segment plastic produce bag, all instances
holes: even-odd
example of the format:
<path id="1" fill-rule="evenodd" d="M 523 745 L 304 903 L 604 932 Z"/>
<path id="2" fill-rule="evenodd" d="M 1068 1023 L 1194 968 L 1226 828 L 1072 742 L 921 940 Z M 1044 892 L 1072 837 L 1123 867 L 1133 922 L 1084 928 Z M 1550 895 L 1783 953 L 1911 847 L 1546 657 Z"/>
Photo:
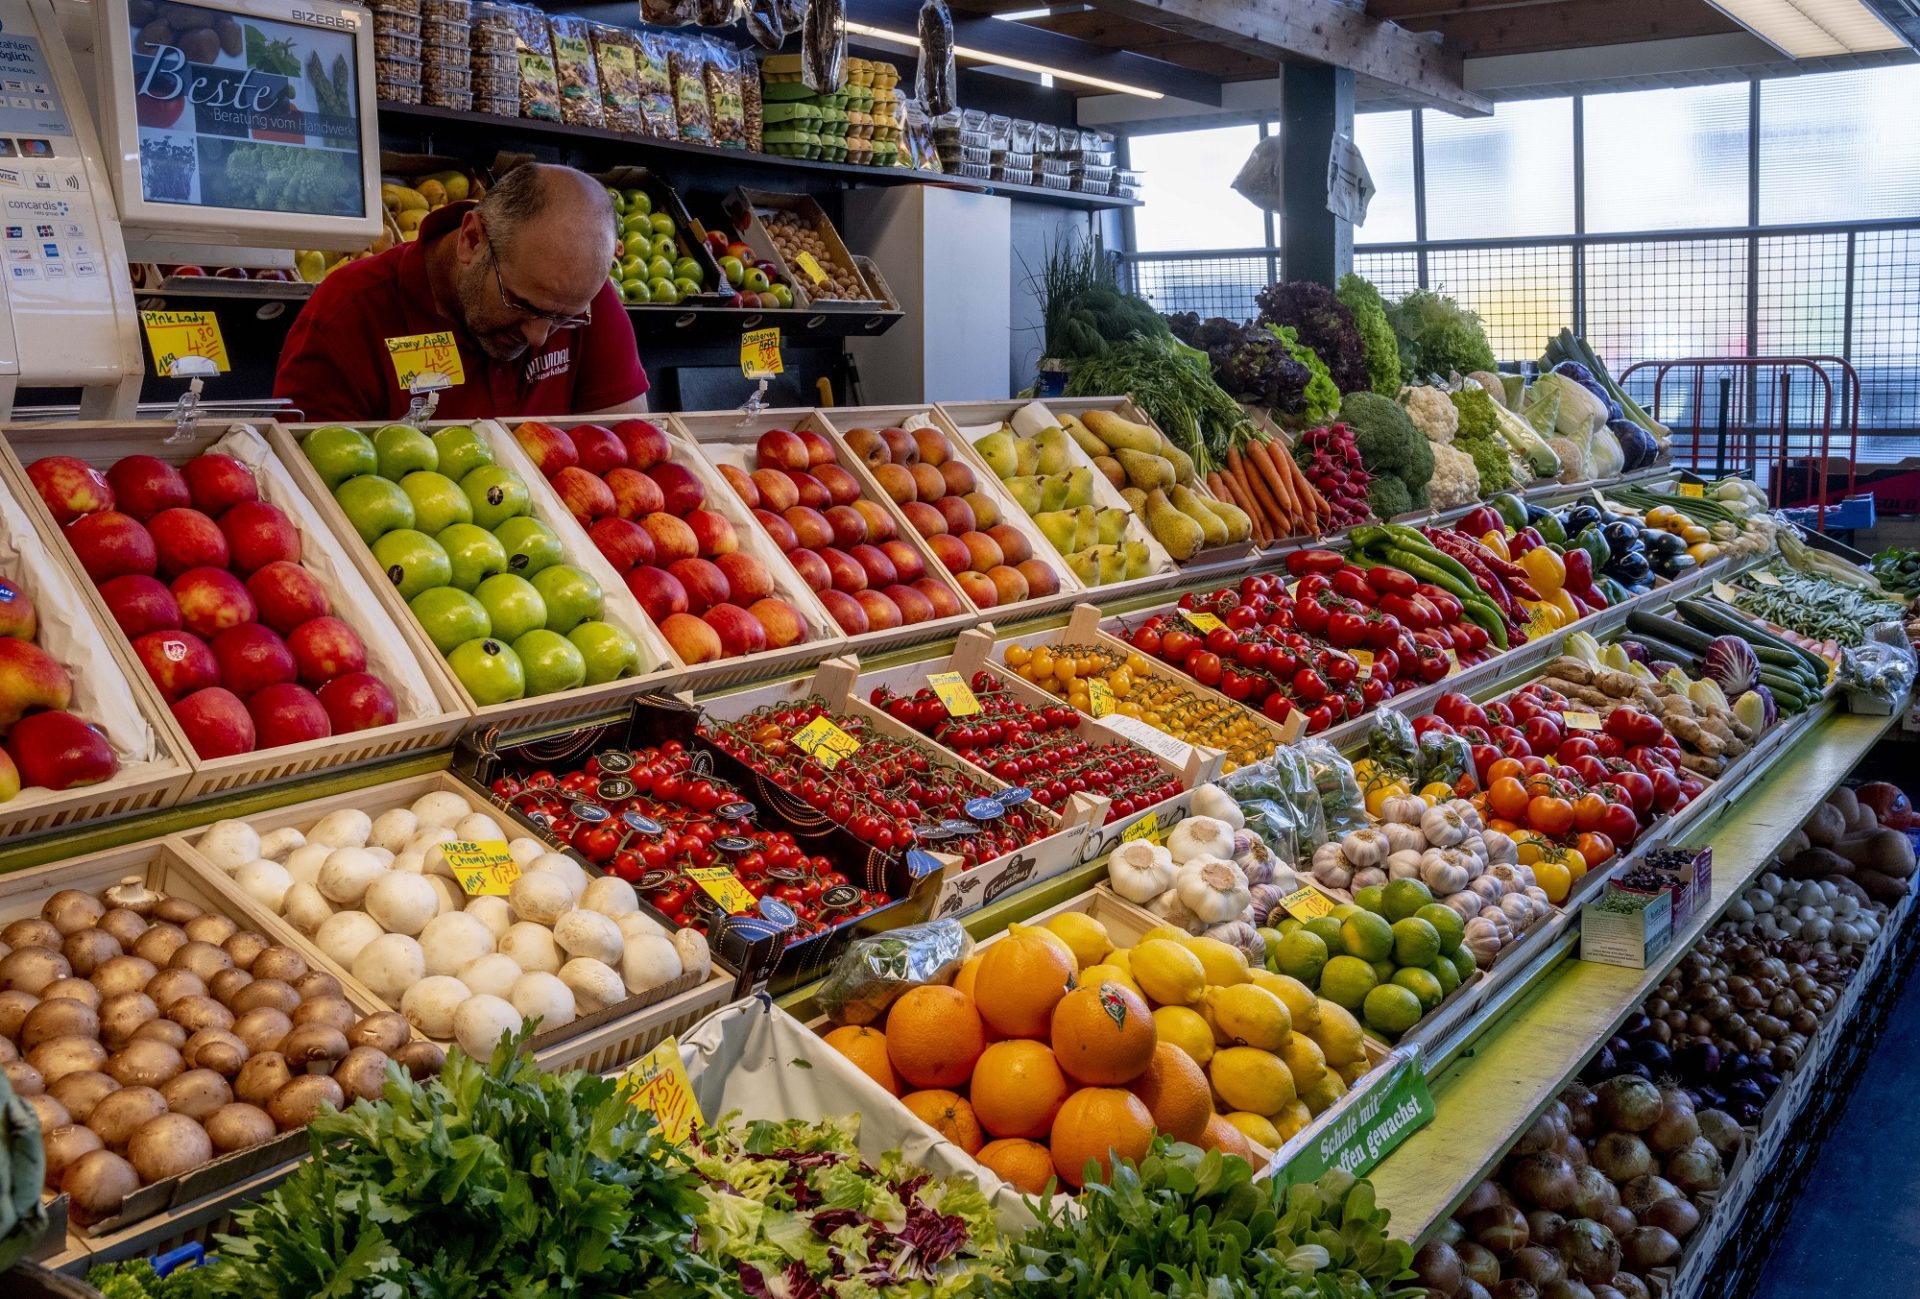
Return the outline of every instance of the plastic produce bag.
<path id="1" fill-rule="evenodd" d="M 1455 788 L 1463 777 L 1475 774 L 1470 741 L 1464 736 L 1433 731 L 1420 738 L 1420 787 L 1436 781 Z"/>
<path id="2" fill-rule="evenodd" d="M 1230 186 L 1243 197 L 1261 209 L 1276 213 L 1281 210 L 1283 196 L 1281 139 L 1276 135 L 1258 141 Z"/>
<path id="3" fill-rule="evenodd" d="M 855 940 L 826 977 L 817 996 L 818 1005 L 834 1024 L 866 1025 L 880 1020 L 893 1000 L 914 986 L 950 983 L 972 951 L 973 941 L 958 920 L 948 919 L 919 924 Z"/>
<path id="4" fill-rule="evenodd" d="M 1905 642 L 1901 624 L 1883 623 L 1869 629 L 1870 640 L 1860 646 L 1843 649 L 1838 675 L 1839 684 L 1848 691 L 1850 710 L 1883 714 L 1898 710 L 1911 693 L 1916 671 L 1915 651 Z M 1863 709 L 1861 705 L 1870 700 L 1873 708 Z M 1888 637 L 1900 638 L 1898 643 L 1890 643 Z"/>
<path id="5" fill-rule="evenodd" d="M 744 16 L 744 25 L 756 44 L 765 49 L 778 51 L 784 43 L 787 35 L 786 15 L 779 0 L 747 0 Z"/>
<path id="6" fill-rule="evenodd" d="M 1421 764 L 1420 746 L 1409 719 L 1384 705 L 1375 708 L 1372 727 L 1366 738 L 1366 756 L 1373 764 L 1378 782 L 1387 783 L 1397 780 L 1417 787 Z"/>
<path id="7" fill-rule="evenodd" d="M 1271 760 L 1244 766 L 1214 782 L 1235 801 L 1246 818 L 1246 830 L 1263 842 L 1276 858 L 1291 865 L 1298 861 L 1312 823 L 1319 822 L 1318 798 L 1305 767 Z M 1310 852 L 1313 845 L 1307 844 L 1303 850 Z"/>
<path id="8" fill-rule="evenodd" d="M 938 115 L 951 111 L 956 105 L 955 83 L 954 34 L 951 15 L 944 0 L 924 0 L 918 15 L 918 36 L 921 50 L 916 69 L 916 97 L 931 115 Z"/>
<path id="9" fill-rule="evenodd" d="M 819 94 L 833 93 L 844 85 L 847 77 L 847 38 L 844 0 L 809 0 L 804 17 L 802 49 L 802 80 L 807 87 Z"/>
<path id="10" fill-rule="evenodd" d="M 1337 837 L 1370 824 L 1363 795 L 1351 764 L 1328 741 L 1316 739 L 1298 745 L 1298 752 L 1308 765 L 1319 800 L 1327 837 Z"/>
<path id="11" fill-rule="evenodd" d="M 658 26 L 679 26 L 692 25 L 698 17 L 698 8 L 696 0 L 640 0 L 640 16 L 647 23 Z"/>

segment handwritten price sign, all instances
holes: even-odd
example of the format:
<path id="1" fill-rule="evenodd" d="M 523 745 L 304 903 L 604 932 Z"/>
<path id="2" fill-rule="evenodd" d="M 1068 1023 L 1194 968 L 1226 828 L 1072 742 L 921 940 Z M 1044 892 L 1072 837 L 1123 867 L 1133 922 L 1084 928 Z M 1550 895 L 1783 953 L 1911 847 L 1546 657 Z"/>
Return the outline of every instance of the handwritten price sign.
<path id="1" fill-rule="evenodd" d="M 840 762 L 860 749 L 861 743 L 823 715 L 814 719 L 792 737 L 792 743 L 809 754 L 824 767 L 830 771 L 836 768 Z"/>
<path id="2" fill-rule="evenodd" d="M 452 841 L 442 845 L 442 852 L 462 891 L 470 897 L 487 896 L 506 896 L 522 873 L 519 864 L 512 856 L 507 843 L 497 841 Z"/>
<path id="3" fill-rule="evenodd" d="M 631 1087 L 630 1103 L 654 1113 L 665 1138 L 677 1144 L 684 1143 L 704 1120 L 680 1055 L 676 1037 L 668 1037 L 659 1046 L 628 1068 L 622 1076 L 622 1083 Z"/>
<path id="4" fill-rule="evenodd" d="M 450 330 L 384 339 L 399 385 L 407 391 L 413 393 L 442 390 L 464 384 L 464 372 L 457 346 Z"/>
<path id="5" fill-rule="evenodd" d="M 960 673 L 952 671 L 929 674 L 928 681 L 950 716 L 958 717 L 979 714 L 981 708 L 975 695 Z"/>
<path id="6" fill-rule="evenodd" d="M 746 332 L 742 335 L 740 356 L 743 375 L 749 379 L 771 378 L 785 372 L 780 347 L 780 330 L 776 327 Z"/>
<path id="7" fill-rule="evenodd" d="M 141 320 L 153 355 L 156 373 L 169 377 L 190 377 L 229 372 L 230 362 L 216 317 L 212 312 L 141 311 Z"/>

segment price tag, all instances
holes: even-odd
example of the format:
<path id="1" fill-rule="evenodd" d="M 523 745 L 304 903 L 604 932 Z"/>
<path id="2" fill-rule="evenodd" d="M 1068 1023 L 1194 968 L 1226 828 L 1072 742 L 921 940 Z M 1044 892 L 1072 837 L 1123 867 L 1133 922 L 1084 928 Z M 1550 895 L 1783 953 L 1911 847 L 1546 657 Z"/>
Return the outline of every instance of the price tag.
<path id="1" fill-rule="evenodd" d="M 930 674 L 927 679 L 949 716 L 958 717 L 974 715 L 982 711 L 979 702 L 960 673 L 951 671 Z"/>
<path id="2" fill-rule="evenodd" d="M 1597 731 L 1602 729 L 1602 719 L 1597 713 L 1590 711 L 1568 710 L 1561 713 L 1561 718 L 1565 727 L 1572 730 Z"/>
<path id="3" fill-rule="evenodd" d="M 745 332 L 741 337 L 740 358 L 742 373 L 748 379 L 770 378 L 785 372 L 780 347 L 780 329 L 774 327 Z"/>
<path id="4" fill-rule="evenodd" d="M 758 900 L 727 866 L 688 868 L 686 874 L 729 913 L 735 915 L 746 914 L 756 909 Z"/>
<path id="5" fill-rule="evenodd" d="M 669 1037 L 621 1074 L 620 1084 L 631 1089 L 630 1103 L 654 1113 L 665 1138 L 677 1144 L 684 1143 L 704 1120 L 679 1051 L 676 1037 Z"/>
<path id="6" fill-rule="evenodd" d="M 829 770 L 835 769 L 840 762 L 860 749 L 861 744 L 824 715 L 809 723 L 793 736 L 792 742 Z"/>
<path id="7" fill-rule="evenodd" d="M 1375 661 L 1375 657 L 1372 651 L 1358 648 L 1353 648 L 1345 651 L 1363 669 L 1371 669 Z"/>
<path id="8" fill-rule="evenodd" d="M 1755 571 L 1751 575 L 1753 581 L 1758 585 L 1778 588 L 1783 585 L 1772 573 L 1764 571 Z"/>
<path id="9" fill-rule="evenodd" d="M 1281 898 L 1280 905 L 1290 916 L 1303 922 L 1331 914 L 1335 905 L 1332 899 L 1312 886 L 1308 884 Z"/>
<path id="10" fill-rule="evenodd" d="M 442 845 L 442 852 L 462 891 L 470 897 L 508 895 L 512 885 L 521 876 L 521 868 L 504 841 L 452 841 Z"/>
<path id="11" fill-rule="evenodd" d="M 1156 812 L 1148 812 L 1140 817 L 1122 831 L 1121 838 L 1122 843 L 1157 838 L 1160 830 Z"/>
<path id="12" fill-rule="evenodd" d="M 186 312 L 156 310 L 140 312 L 142 324 L 153 355 L 156 373 L 166 377 L 195 377 L 229 372 L 230 362 L 215 313 L 208 311 Z"/>
<path id="13" fill-rule="evenodd" d="M 1711 584 L 1711 591 L 1719 599 L 1728 603 L 1735 603 L 1739 593 L 1736 588 L 1722 582 L 1716 581 Z"/>
<path id="14" fill-rule="evenodd" d="M 1103 718 L 1113 713 L 1115 706 L 1113 692 L 1104 680 L 1092 678 L 1087 681 L 1092 717 Z"/>
<path id="15" fill-rule="evenodd" d="M 1206 610 L 1179 610 L 1182 619 L 1202 635 L 1225 625 L 1217 616 Z"/>
<path id="16" fill-rule="evenodd" d="M 1456 675 L 1462 670 L 1456 650 L 1450 646 L 1443 649 L 1443 653 L 1449 663 L 1448 676 Z"/>
<path id="17" fill-rule="evenodd" d="M 795 264 L 808 278 L 815 285 L 825 283 L 829 277 L 809 251 L 801 251 L 794 260 Z"/>
<path id="18" fill-rule="evenodd" d="M 1704 499 L 1704 487 L 1699 483 L 1678 483 L 1678 495 L 1684 498 L 1697 499 Z"/>
<path id="19" fill-rule="evenodd" d="M 457 345 L 450 330 L 384 339 L 397 380 L 402 388 L 412 394 L 447 389 L 464 383 L 465 376 Z"/>

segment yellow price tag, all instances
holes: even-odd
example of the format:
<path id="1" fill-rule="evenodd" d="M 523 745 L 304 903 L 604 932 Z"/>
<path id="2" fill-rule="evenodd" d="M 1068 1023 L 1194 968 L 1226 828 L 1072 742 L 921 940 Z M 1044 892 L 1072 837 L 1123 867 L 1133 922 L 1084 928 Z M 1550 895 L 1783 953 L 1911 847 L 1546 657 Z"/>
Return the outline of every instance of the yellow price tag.
<path id="1" fill-rule="evenodd" d="M 823 715 L 814 719 L 793 736 L 792 742 L 829 770 L 835 769 L 842 760 L 856 752 L 862 747 L 860 742 L 840 728 L 829 718 Z"/>
<path id="2" fill-rule="evenodd" d="M 664 1137 L 677 1144 L 684 1143 L 704 1120 L 674 1037 L 668 1037 L 653 1050 L 625 1070 L 619 1079 L 622 1085 L 631 1089 L 628 1102 L 654 1113 Z"/>
<path id="3" fill-rule="evenodd" d="M 757 899 L 727 866 L 688 868 L 685 874 L 731 914 L 739 915 L 754 911 L 757 906 Z"/>
<path id="4" fill-rule="evenodd" d="M 1776 576 L 1769 572 L 1763 571 L 1757 571 L 1751 574 L 1752 580 L 1759 585 L 1779 588 L 1782 584 Z"/>
<path id="5" fill-rule="evenodd" d="M 1218 617 L 1210 612 L 1194 610 L 1180 610 L 1180 617 L 1202 635 L 1225 625 Z"/>
<path id="6" fill-rule="evenodd" d="M 1122 843 L 1157 838 L 1160 829 L 1156 812 L 1147 812 L 1122 831 L 1121 838 Z"/>
<path id="7" fill-rule="evenodd" d="M 1723 582 L 1716 581 L 1711 584 L 1711 591 L 1717 598 L 1729 603 L 1734 603 L 1739 593 L 1737 589 Z"/>
<path id="8" fill-rule="evenodd" d="M 780 330 L 776 327 L 744 332 L 741 338 L 740 358 L 743 375 L 750 379 L 770 378 L 785 372 L 780 346 Z"/>
<path id="9" fill-rule="evenodd" d="M 1303 922 L 1331 914 L 1335 906 L 1332 899 L 1309 884 L 1281 898 L 1280 905 L 1290 916 Z"/>
<path id="10" fill-rule="evenodd" d="M 411 393 L 436 391 L 461 385 L 466 380 L 458 348 L 451 330 L 384 339 L 400 387 Z"/>
<path id="11" fill-rule="evenodd" d="M 156 372 L 163 377 L 190 377 L 229 372 L 230 362 L 215 313 L 208 311 L 185 312 L 156 310 L 140 312 L 143 328 L 153 355 Z"/>
<path id="12" fill-rule="evenodd" d="M 794 260 L 796 264 L 814 285 L 825 283 L 829 278 L 812 254 L 807 251 L 801 251 Z"/>
<path id="13" fill-rule="evenodd" d="M 1346 651 L 1362 669 L 1371 669 L 1375 661 L 1375 657 L 1372 651 L 1358 648 L 1353 648 Z"/>
<path id="14" fill-rule="evenodd" d="M 1678 488 L 1678 495 L 1684 498 L 1697 499 L 1704 499 L 1704 486 L 1696 483 L 1679 483 Z"/>
<path id="15" fill-rule="evenodd" d="M 1113 693 L 1110 686 L 1103 680 L 1098 678 L 1091 678 L 1087 681 L 1091 715 L 1096 718 L 1102 718 L 1114 712 L 1115 706 Z"/>
<path id="16" fill-rule="evenodd" d="M 977 714 L 982 711 L 978 700 L 961 674 L 955 670 L 930 674 L 927 680 L 950 716 L 959 717 Z"/>
<path id="17" fill-rule="evenodd" d="M 1602 729 L 1602 718 L 1593 711 L 1568 710 L 1561 713 L 1563 724 L 1570 730 L 1597 731 Z"/>
<path id="18" fill-rule="evenodd" d="M 442 852 L 462 891 L 470 897 L 508 895 L 513 884 L 521 876 L 521 868 L 504 841 L 452 841 L 442 845 Z"/>
<path id="19" fill-rule="evenodd" d="M 1455 675 L 1462 670 L 1456 650 L 1449 646 L 1442 651 L 1449 664 L 1448 675 Z"/>

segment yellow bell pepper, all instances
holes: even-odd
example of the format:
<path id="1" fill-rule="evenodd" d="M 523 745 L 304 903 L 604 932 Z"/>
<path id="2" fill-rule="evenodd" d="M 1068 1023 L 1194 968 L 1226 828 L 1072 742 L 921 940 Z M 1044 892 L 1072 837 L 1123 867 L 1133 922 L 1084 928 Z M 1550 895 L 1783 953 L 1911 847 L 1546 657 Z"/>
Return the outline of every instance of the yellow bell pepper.
<path id="1" fill-rule="evenodd" d="M 1564 627 L 1578 620 L 1582 615 L 1567 592 L 1563 589 L 1554 592 L 1550 599 L 1550 603 L 1563 614 L 1563 620 L 1559 626 Z"/>
<path id="2" fill-rule="evenodd" d="M 1533 548 L 1520 557 L 1519 563 L 1533 586 L 1544 597 L 1549 599 L 1564 586 L 1566 573 L 1564 560 L 1548 546 L 1542 545 Z"/>
<path id="3" fill-rule="evenodd" d="M 1479 538 L 1480 543 L 1504 561 L 1510 561 L 1511 557 L 1505 536 L 1500 531 L 1488 531 Z"/>

